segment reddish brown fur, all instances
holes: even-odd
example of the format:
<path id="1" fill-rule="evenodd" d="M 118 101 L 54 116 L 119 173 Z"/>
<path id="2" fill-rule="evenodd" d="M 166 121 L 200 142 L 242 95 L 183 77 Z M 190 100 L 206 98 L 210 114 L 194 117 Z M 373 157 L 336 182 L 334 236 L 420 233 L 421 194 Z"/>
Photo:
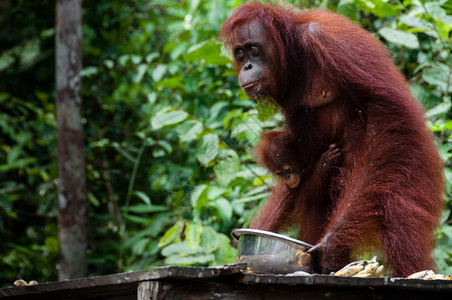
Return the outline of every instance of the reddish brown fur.
<path id="1" fill-rule="evenodd" d="M 303 143 L 287 131 L 270 131 L 262 133 L 262 138 L 256 149 L 256 154 L 259 163 L 269 169 L 274 175 L 286 165 L 290 165 L 294 171 L 300 175 L 301 179 L 300 185 L 293 189 L 287 187 L 282 179 L 278 177 L 278 182 L 273 194 L 265 204 L 259 217 L 253 220 L 251 227 L 264 229 L 271 231 L 279 231 L 285 229 L 290 225 L 296 225 L 305 230 L 300 230 L 299 235 L 300 239 L 309 243 L 315 243 L 324 231 L 326 224 L 319 226 L 307 226 L 311 222 L 325 218 L 330 200 L 327 188 L 330 176 L 335 173 L 335 167 L 340 163 L 340 153 L 332 151 L 336 147 L 329 147 L 314 164 L 311 157 L 302 157 L 303 153 Z M 301 207 L 299 203 L 306 203 Z M 300 219 L 300 215 L 306 217 Z"/>
<path id="2" fill-rule="evenodd" d="M 290 164 L 299 170 L 307 169 L 310 162 L 307 158 L 301 161 L 296 150 L 300 148 L 301 144 L 297 142 L 293 135 L 289 132 L 285 131 L 270 131 L 263 133 L 260 142 L 256 148 L 256 156 L 259 163 L 269 169 L 273 174 L 278 169 L 282 168 L 284 164 Z M 297 161 L 293 160 L 297 159 Z"/>
<path id="3" fill-rule="evenodd" d="M 442 164 L 431 136 L 425 125 L 421 108 L 411 95 L 404 77 L 394 65 L 383 45 L 370 34 L 345 18 L 327 10 L 316 10 L 301 12 L 291 7 L 251 3 L 240 6 L 222 27 L 221 36 L 227 44 L 232 45 L 232 30 L 250 20 L 260 20 L 273 38 L 274 46 L 279 54 L 274 65 L 279 67 L 275 80 L 278 87 L 278 93 L 273 100 L 283 109 L 288 129 L 303 142 L 303 149 L 315 162 L 330 143 L 337 143 L 343 154 L 343 166 L 329 189 L 331 198 L 327 207 L 313 215 L 305 209 L 307 200 L 295 203 L 309 240 L 321 243 L 323 272 L 337 269 L 349 262 L 351 250 L 369 243 L 375 234 L 396 276 L 405 276 L 414 272 L 434 267 L 430 254 L 435 244 L 433 233 L 437 225 L 443 205 L 443 195 Z M 280 183 L 274 190 L 263 210 L 254 222 L 256 228 L 278 230 L 277 226 L 267 228 L 265 224 L 273 224 L 270 219 L 283 221 L 286 213 L 294 207 L 286 200 L 287 190 Z M 338 98 L 328 104 L 315 108 L 309 108 L 306 104 L 315 97 L 321 82 L 334 82 L 340 93 Z"/>

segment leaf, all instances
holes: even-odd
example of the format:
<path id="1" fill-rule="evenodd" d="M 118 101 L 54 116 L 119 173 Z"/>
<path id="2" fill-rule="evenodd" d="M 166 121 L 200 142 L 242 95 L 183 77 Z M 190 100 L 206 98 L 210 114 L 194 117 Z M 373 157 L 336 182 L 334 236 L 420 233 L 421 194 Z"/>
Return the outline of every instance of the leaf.
<path id="1" fill-rule="evenodd" d="M 59 243 L 57 239 L 53 237 L 47 237 L 44 243 L 47 250 L 50 254 L 54 255 L 58 255 L 60 251 L 59 247 Z"/>
<path id="2" fill-rule="evenodd" d="M 152 72 L 152 76 L 153 80 L 157 82 L 161 80 L 165 74 L 167 70 L 167 65 L 161 64 L 162 65 L 158 65 Z"/>
<path id="3" fill-rule="evenodd" d="M 133 222 L 137 224 L 144 224 L 149 222 L 149 219 L 145 217 L 142 217 L 128 214 L 123 217 L 129 221 Z"/>
<path id="4" fill-rule="evenodd" d="M 452 153 L 450 151 L 452 148 L 452 144 L 446 144 L 439 146 L 438 151 L 440 155 L 442 160 L 445 162 L 451 158 L 452 157 Z"/>
<path id="5" fill-rule="evenodd" d="M 179 136 L 180 141 L 183 142 L 189 142 L 198 138 L 198 136 L 202 133 L 203 129 L 203 126 L 201 122 L 194 120 L 190 120 L 185 122 L 184 122 L 177 126 L 176 130 Z"/>
<path id="6" fill-rule="evenodd" d="M 430 2 L 425 4 L 425 9 L 428 13 L 434 20 L 434 23 L 441 37 L 445 40 L 449 40 L 449 34 L 452 28 L 452 16 L 447 14 L 443 7 L 440 6 L 446 1 L 440 2 L 442 1 L 428 1 Z"/>
<path id="7" fill-rule="evenodd" d="M 146 54 L 145 60 L 149 65 L 154 59 L 159 57 L 161 55 L 157 52 L 152 52 L 154 53 L 151 53 L 147 55 Z"/>
<path id="8" fill-rule="evenodd" d="M 165 152 L 163 149 L 157 148 L 159 149 L 153 149 L 152 152 L 152 157 L 156 158 L 163 157 L 164 157 L 166 153 Z"/>
<path id="9" fill-rule="evenodd" d="M 177 124 L 183 121 L 187 118 L 188 114 L 184 111 L 180 110 L 174 110 L 158 115 L 154 116 L 151 120 L 151 125 L 153 129 L 158 129 L 163 127 L 166 126 Z"/>
<path id="10" fill-rule="evenodd" d="M 419 48 L 419 42 L 416 35 L 406 32 L 388 27 L 384 27 L 379 30 L 379 34 L 383 37 L 388 41 L 395 44 L 400 46 L 404 46 L 408 48 L 415 49 Z"/>
<path id="11" fill-rule="evenodd" d="M 180 235 L 182 231 L 184 226 L 184 222 L 183 220 L 179 220 L 168 230 L 165 233 L 158 243 L 158 247 L 163 247 L 169 244 L 177 239 Z"/>
<path id="12" fill-rule="evenodd" d="M 260 134 L 262 130 L 262 123 L 253 115 L 245 115 L 241 118 L 236 118 L 233 122 L 231 126 L 231 136 L 232 136 L 240 141 L 246 141 L 252 144 L 256 144 L 260 139 Z"/>
<path id="13" fill-rule="evenodd" d="M 336 12 L 356 22 L 360 21 L 359 20 L 359 12 L 356 7 L 355 0 L 341 0 L 338 5 L 337 8 Z"/>
<path id="14" fill-rule="evenodd" d="M 219 237 L 217 233 L 212 227 L 208 226 L 204 226 L 201 235 L 201 240 L 200 245 L 206 254 L 209 254 L 215 251 L 219 247 L 220 241 Z"/>
<path id="15" fill-rule="evenodd" d="M 275 105 L 268 101 L 258 101 L 257 103 L 258 119 L 263 122 L 268 120 L 273 117 L 278 110 L 278 109 Z"/>
<path id="16" fill-rule="evenodd" d="M 218 234 L 219 242 L 219 246 L 215 252 L 214 251 L 215 258 L 215 260 L 214 264 L 219 265 L 234 263 L 237 255 L 237 250 L 230 245 L 230 240 L 226 235 L 222 234 Z"/>
<path id="17" fill-rule="evenodd" d="M 133 75 L 133 79 L 132 77 L 133 82 L 138 83 L 142 81 L 143 77 L 147 70 L 148 66 L 145 64 L 139 64 L 137 68 L 137 72 Z"/>
<path id="18" fill-rule="evenodd" d="M 110 59 L 107 59 L 103 61 L 103 63 L 108 69 L 112 69 L 114 66 L 114 61 Z"/>
<path id="19" fill-rule="evenodd" d="M 33 64 L 33 62 L 37 59 L 39 54 L 40 54 L 40 43 L 39 39 L 32 39 L 26 43 L 23 48 L 20 52 L 20 59 L 21 65 L 26 67 L 27 66 Z"/>
<path id="20" fill-rule="evenodd" d="M 183 81 L 185 80 L 183 77 L 179 76 L 172 76 L 174 77 L 167 78 L 158 82 L 157 81 L 156 87 L 164 87 L 172 89 L 183 89 L 184 87 Z"/>
<path id="21" fill-rule="evenodd" d="M 437 119 L 434 123 L 433 123 L 429 121 L 427 123 L 429 129 L 433 132 L 438 132 L 452 129 L 452 120 Z M 446 145 L 448 145 L 447 143 Z"/>
<path id="22" fill-rule="evenodd" d="M 215 200 L 227 192 L 227 189 L 223 187 L 221 187 L 214 185 L 210 185 L 208 190 L 207 191 L 207 195 L 205 196 L 211 200 Z"/>
<path id="23" fill-rule="evenodd" d="M 7 164 L 1 165 L 0 166 L 0 171 L 6 171 L 14 169 L 19 169 L 34 163 L 37 162 L 37 159 L 32 157 L 28 157 L 28 158 L 19 159 L 13 162 Z"/>
<path id="24" fill-rule="evenodd" d="M 189 247 L 192 249 L 196 249 L 199 245 L 201 241 L 201 235 L 203 228 L 201 223 L 200 222 L 190 221 L 187 225 L 185 231 L 185 238 Z"/>
<path id="25" fill-rule="evenodd" d="M 446 186 L 447 192 L 449 195 L 452 191 L 452 169 L 448 167 L 444 168 L 444 176 L 446 180 Z"/>
<path id="26" fill-rule="evenodd" d="M 151 200 L 147 194 L 143 192 L 139 191 L 135 191 L 131 194 L 137 196 L 139 198 L 144 202 L 149 205 L 151 205 Z"/>
<path id="27" fill-rule="evenodd" d="M 177 255 L 185 257 L 186 256 L 192 255 L 198 253 L 196 250 L 189 247 L 187 241 L 182 241 L 184 242 L 180 242 L 174 243 L 165 247 L 161 250 L 161 254 L 164 256 L 168 257 L 173 255 Z"/>
<path id="28" fill-rule="evenodd" d="M 173 148 L 170 143 L 169 143 L 165 140 L 160 140 L 157 142 L 157 146 L 158 145 L 164 149 L 167 153 L 171 153 L 173 150 Z"/>
<path id="29" fill-rule="evenodd" d="M 100 201 L 96 198 L 94 194 L 90 192 L 88 192 L 87 195 L 88 198 L 91 204 L 92 204 L 96 207 L 99 207 L 100 205 Z"/>
<path id="30" fill-rule="evenodd" d="M 217 180 L 223 185 L 227 186 L 231 181 L 237 178 L 237 172 L 239 172 L 241 168 L 241 163 L 238 155 L 235 150 L 229 149 L 223 149 L 220 154 L 220 159 L 218 163 L 213 167 L 214 171 L 217 176 Z"/>
<path id="31" fill-rule="evenodd" d="M 451 210 L 446 208 L 442 211 L 441 216 L 440 224 L 446 223 L 448 221 L 449 217 L 451 214 Z"/>
<path id="32" fill-rule="evenodd" d="M 147 213 L 162 212 L 167 210 L 167 207 L 165 206 L 158 205 L 154 205 L 140 204 L 142 205 L 137 205 L 126 207 L 121 207 L 121 211 L 127 211 L 137 213 Z"/>
<path id="33" fill-rule="evenodd" d="M 443 102 L 437 105 L 431 109 L 426 112 L 426 116 L 430 118 L 434 116 L 441 115 L 446 113 L 450 111 L 451 107 L 451 102 L 449 101 L 445 102 Z"/>
<path id="34" fill-rule="evenodd" d="M 410 84 L 410 89 L 415 98 L 420 101 L 427 110 L 432 108 L 443 100 L 439 97 L 432 92 L 434 91 L 430 89 L 429 90 L 425 84 L 424 86 L 417 84 Z"/>
<path id="35" fill-rule="evenodd" d="M 98 74 L 98 68 L 93 66 L 88 66 L 90 67 L 85 67 L 80 73 L 81 76 L 84 77 L 90 77 L 90 76 Z"/>
<path id="36" fill-rule="evenodd" d="M 215 208 L 216 206 L 216 208 L 219 213 L 221 218 L 226 222 L 230 221 L 232 217 L 233 210 L 230 202 L 224 198 L 221 198 L 212 203 Z"/>
<path id="37" fill-rule="evenodd" d="M 202 61 L 208 64 L 223 65 L 230 63 L 230 60 L 226 57 L 221 55 L 221 44 L 216 41 L 205 41 L 207 42 L 202 42 L 189 48 L 188 53 L 184 57 L 185 61 L 190 62 Z"/>
<path id="38" fill-rule="evenodd" d="M 213 122 L 218 121 L 218 119 L 222 110 L 225 108 L 229 107 L 229 102 L 225 101 L 218 101 L 210 107 L 210 112 L 208 124 Z"/>
<path id="39" fill-rule="evenodd" d="M 200 207 L 199 204 L 201 198 L 205 195 L 206 191 L 206 189 L 208 189 L 207 185 L 200 185 L 193 187 L 193 188 L 190 194 L 190 201 L 191 205 L 195 208 L 195 210 Z"/>
<path id="40" fill-rule="evenodd" d="M 422 74 L 422 78 L 427 82 L 432 85 L 434 85 L 439 86 L 443 93 L 447 92 L 446 91 L 448 88 L 448 92 L 452 92 L 452 85 L 450 82 L 452 76 L 450 76 L 450 72 L 452 72 L 451 68 L 444 64 L 439 63 L 432 68 L 427 70 Z"/>
<path id="41" fill-rule="evenodd" d="M 190 1 L 190 8 L 189 12 L 192 14 L 195 13 L 198 8 L 199 4 L 200 4 L 200 0 L 194 0 Z"/>
<path id="42" fill-rule="evenodd" d="M 214 160 L 217 156 L 219 152 L 219 139 L 218 135 L 214 134 L 205 134 L 201 139 L 201 140 L 198 145 L 195 155 L 199 162 L 204 166 L 208 166 L 210 162 Z"/>
<path id="43" fill-rule="evenodd" d="M 12 203 L 7 194 L 1 193 L 0 194 L 0 208 L 4 209 L 6 211 L 11 211 L 13 206 Z"/>
<path id="44" fill-rule="evenodd" d="M 412 15 L 403 15 L 400 17 L 400 21 L 404 24 L 416 29 L 416 31 L 424 32 L 424 33 L 429 35 L 435 38 L 438 38 L 438 34 L 435 30 L 434 25 L 428 21 L 417 17 Z"/>
<path id="45" fill-rule="evenodd" d="M 175 47 L 171 49 L 170 56 L 172 60 L 177 60 L 180 55 L 187 51 L 187 43 L 185 42 L 179 42 L 174 46 Z"/>
<path id="46" fill-rule="evenodd" d="M 234 203 L 242 203 L 253 202 L 259 200 L 264 199 L 268 197 L 268 193 L 266 192 L 259 194 L 253 196 L 245 197 L 240 198 L 236 200 L 234 200 Z"/>
<path id="47" fill-rule="evenodd" d="M 399 10 L 401 6 L 399 5 L 395 5 L 387 3 L 387 0 L 358 0 L 358 4 L 362 9 L 366 10 L 379 17 L 382 18 L 393 16 L 397 15 L 398 11 Z"/>
<path id="48" fill-rule="evenodd" d="M 140 239 L 136 241 L 131 245 L 132 253 L 139 255 L 143 254 L 145 252 L 146 248 L 147 244 L 148 246 L 149 240 L 147 239 Z"/>

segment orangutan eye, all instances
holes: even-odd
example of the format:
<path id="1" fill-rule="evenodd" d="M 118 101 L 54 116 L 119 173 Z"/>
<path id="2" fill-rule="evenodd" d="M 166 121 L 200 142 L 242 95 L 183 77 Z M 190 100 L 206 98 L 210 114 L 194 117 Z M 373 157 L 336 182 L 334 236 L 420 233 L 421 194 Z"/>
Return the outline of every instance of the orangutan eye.
<path id="1" fill-rule="evenodd" d="M 249 51 L 251 54 L 251 55 L 255 57 L 259 55 L 259 48 L 256 46 L 251 46 Z"/>
<path id="2" fill-rule="evenodd" d="M 284 173 L 283 175 L 283 179 L 287 181 L 288 180 L 291 178 L 291 173 Z"/>
<path id="3" fill-rule="evenodd" d="M 289 166 L 285 166 L 283 169 L 283 171 L 287 173 L 291 173 L 292 172 L 292 168 Z"/>
<path id="4" fill-rule="evenodd" d="M 241 49 L 236 49 L 234 55 L 236 60 L 239 61 L 243 60 L 244 56 L 244 51 Z"/>

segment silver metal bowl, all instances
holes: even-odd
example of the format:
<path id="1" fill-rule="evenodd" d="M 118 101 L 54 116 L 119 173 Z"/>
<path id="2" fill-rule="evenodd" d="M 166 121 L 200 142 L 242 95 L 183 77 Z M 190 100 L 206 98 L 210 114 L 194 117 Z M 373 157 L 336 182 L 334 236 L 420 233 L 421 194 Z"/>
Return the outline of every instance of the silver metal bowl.
<path id="1" fill-rule="evenodd" d="M 312 272 L 311 255 L 306 251 L 313 246 L 305 242 L 272 232 L 254 229 L 237 229 L 232 232 L 233 237 L 238 239 L 238 261 L 247 263 L 247 270 L 256 273 L 264 273 L 283 274 L 292 273 L 298 271 Z"/>

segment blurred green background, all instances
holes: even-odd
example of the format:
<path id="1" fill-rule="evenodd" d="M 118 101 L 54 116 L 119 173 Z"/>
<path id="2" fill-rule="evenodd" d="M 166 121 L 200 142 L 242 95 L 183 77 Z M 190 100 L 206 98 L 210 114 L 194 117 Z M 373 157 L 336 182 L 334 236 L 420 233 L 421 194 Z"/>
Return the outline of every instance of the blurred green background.
<path id="1" fill-rule="evenodd" d="M 83 31 L 84 66 L 82 91 L 89 209 L 89 275 L 96 275 L 151 268 L 166 265 L 214 265 L 234 262 L 236 253 L 230 234 L 231 230 L 245 225 L 256 208 L 266 196 L 272 181 L 267 172 L 255 164 L 253 151 L 262 130 L 269 130 L 282 125 L 282 116 L 270 107 L 262 107 L 248 99 L 239 89 L 228 54 L 218 41 L 218 32 L 223 21 L 243 0 L 195 0 L 191 1 L 151 0 L 122 1 L 84 0 L 83 5 L 84 18 Z M 57 182 L 54 54 L 55 50 L 55 1 L 2 0 L 0 4 L 0 133 L 0 286 L 8 286 L 18 278 L 43 282 L 57 280 L 58 244 L 56 186 Z M 344 15 L 358 23 L 386 44 L 396 65 L 404 72 L 416 97 L 425 107 L 428 126 L 435 135 L 438 148 L 446 166 L 445 175 L 447 182 L 446 204 L 434 254 L 439 272 L 452 274 L 451 172 L 452 124 L 451 116 L 452 70 L 452 1 L 333 0 L 287 1 L 308 8 L 325 7 Z"/>

